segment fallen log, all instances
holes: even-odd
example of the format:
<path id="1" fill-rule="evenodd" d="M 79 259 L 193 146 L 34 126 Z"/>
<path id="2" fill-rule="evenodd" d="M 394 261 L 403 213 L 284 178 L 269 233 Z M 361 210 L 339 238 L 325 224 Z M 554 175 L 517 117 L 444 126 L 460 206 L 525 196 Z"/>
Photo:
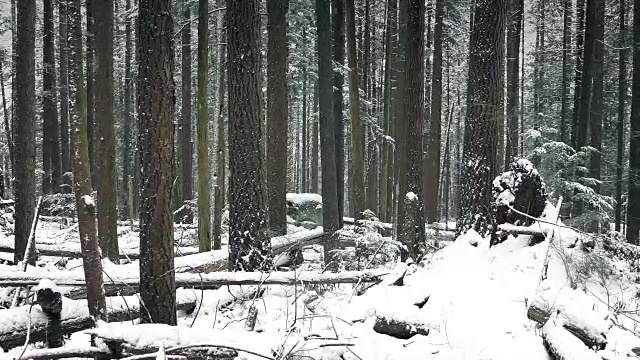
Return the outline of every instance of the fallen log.
<path id="1" fill-rule="evenodd" d="M 0 310 L 0 346 L 4 349 L 10 349 L 24 344 L 27 337 L 28 321 L 30 316 L 31 322 L 29 341 L 30 343 L 47 341 L 48 318 L 39 306 L 22 306 L 16 308 Z M 62 298 L 62 309 L 60 313 L 60 331 L 65 335 L 94 327 L 94 321 L 90 316 L 86 300 L 74 300 Z M 128 296 L 124 297 L 107 297 L 107 314 L 109 321 L 116 322 L 128 321 L 139 317 L 140 308 L 138 296 Z M 178 310 L 191 311 L 195 308 L 197 300 L 192 290 L 178 290 L 177 299 Z"/>
<path id="2" fill-rule="evenodd" d="M 377 333 L 386 335 L 405 340 L 417 335 L 422 335 L 427 336 L 429 333 L 429 329 L 425 324 L 405 319 L 400 319 L 388 314 L 383 315 L 376 315 L 376 317 L 373 329 Z"/>
<path id="3" fill-rule="evenodd" d="M 176 263 L 176 272 L 183 272 L 206 273 L 228 270 L 228 249 L 221 249 L 195 255 L 189 258 L 185 257 L 180 258 L 180 264 Z M 277 262 L 277 256 L 282 253 L 295 251 L 304 247 L 321 243 L 327 234 L 323 232 L 322 226 L 315 229 L 277 237 L 271 238 L 272 250 L 272 254 L 274 257 L 274 262 Z"/>
<path id="4" fill-rule="evenodd" d="M 542 236 L 543 238 L 547 234 L 541 230 L 541 229 L 529 226 L 518 226 L 510 224 L 498 224 L 498 230 L 509 234 L 522 235 Z"/>
<path id="5" fill-rule="evenodd" d="M 74 258 L 81 258 L 82 256 L 79 244 L 74 243 L 71 247 L 68 242 L 61 246 L 45 244 L 36 244 L 36 252 L 37 256 L 63 257 Z M 198 254 L 198 249 L 195 247 L 180 247 L 175 250 L 176 257 L 194 254 Z M 139 253 L 130 251 L 120 251 L 120 258 L 125 259 L 130 259 L 135 260 L 139 259 Z M 11 253 L 15 251 L 13 245 L 3 244 L 0 247 L 0 252 Z"/>
<path id="6" fill-rule="evenodd" d="M 597 316 L 581 313 L 579 314 L 566 307 L 560 306 L 549 310 L 537 301 L 533 301 L 528 310 L 527 314 L 528 318 L 542 325 L 546 324 L 552 316 L 550 312 L 555 312 L 555 316 L 563 328 L 585 344 L 589 348 L 605 349 L 607 342 L 606 333 L 612 325 L 603 319 L 599 319 Z"/>
<path id="7" fill-rule="evenodd" d="M 543 344 L 551 356 L 556 360 L 603 360 L 596 353 L 588 348 L 576 337 L 562 326 L 556 322 L 554 318 L 550 318 L 545 324 L 542 329 Z"/>
<path id="8" fill-rule="evenodd" d="M 382 281 L 383 277 L 391 272 L 387 270 L 367 270 L 365 271 L 353 271 L 337 273 L 319 273 L 310 271 L 296 272 L 274 272 L 270 273 L 254 272 L 219 272 L 203 274 L 176 273 L 176 287 L 184 287 L 204 289 L 215 289 L 227 285 L 279 285 L 357 283 L 368 283 Z M 77 272 L 62 271 L 47 274 L 42 272 L 26 273 L 11 271 L 0 271 L 0 286 L 35 286 L 43 279 L 48 279 L 54 282 L 59 286 L 86 286 L 84 276 Z M 127 277 L 104 276 L 104 287 L 139 287 L 139 277 L 135 275 Z"/>

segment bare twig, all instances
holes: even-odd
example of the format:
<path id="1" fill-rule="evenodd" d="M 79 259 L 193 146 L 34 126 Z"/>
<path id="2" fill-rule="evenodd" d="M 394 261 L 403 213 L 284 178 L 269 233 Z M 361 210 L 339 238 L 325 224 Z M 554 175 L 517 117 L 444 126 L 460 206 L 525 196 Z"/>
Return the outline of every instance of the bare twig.
<path id="1" fill-rule="evenodd" d="M 21 359 L 25 352 L 29 344 L 30 339 L 31 327 L 31 320 L 32 320 L 31 316 L 31 312 L 33 307 L 33 303 L 30 305 L 29 312 L 26 339 L 21 351 L 20 356 L 19 354 L 18 359 Z"/>

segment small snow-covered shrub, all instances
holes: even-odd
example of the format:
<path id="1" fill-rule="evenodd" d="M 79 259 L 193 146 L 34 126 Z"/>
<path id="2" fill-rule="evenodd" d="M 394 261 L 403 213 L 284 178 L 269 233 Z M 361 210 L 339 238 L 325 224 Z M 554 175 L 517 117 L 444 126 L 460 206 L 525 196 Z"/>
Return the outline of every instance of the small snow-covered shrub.
<path id="1" fill-rule="evenodd" d="M 42 202 L 41 215 L 48 216 L 76 217 L 75 194 L 51 194 L 44 197 Z"/>
<path id="2" fill-rule="evenodd" d="M 312 222 L 318 224 L 322 224 L 322 197 L 317 194 L 307 193 L 303 194 L 289 193 L 286 195 L 287 207 L 287 215 L 298 222 Z"/>

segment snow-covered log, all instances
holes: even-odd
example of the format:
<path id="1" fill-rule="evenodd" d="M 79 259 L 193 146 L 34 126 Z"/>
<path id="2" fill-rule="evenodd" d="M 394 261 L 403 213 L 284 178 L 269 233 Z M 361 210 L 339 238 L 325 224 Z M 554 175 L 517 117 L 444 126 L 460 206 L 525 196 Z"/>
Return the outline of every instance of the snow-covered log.
<path id="1" fill-rule="evenodd" d="M 576 337 L 561 325 L 560 326 L 561 320 L 558 324 L 553 316 L 545 324 L 542 329 L 542 336 L 544 345 L 551 356 L 556 360 L 603 360 L 596 353 L 588 348 Z"/>
<path id="2" fill-rule="evenodd" d="M 27 337 L 27 330 L 29 326 L 29 316 L 31 320 L 29 343 L 47 341 L 48 317 L 39 306 L 22 306 L 16 308 L 0 310 L 0 348 L 9 349 L 23 345 Z M 74 300 L 63 298 L 60 315 L 61 321 L 61 335 L 66 335 L 93 327 L 95 322 L 90 316 L 86 300 Z M 139 317 L 139 296 L 126 296 L 124 297 L 110 297 L 106 299 L 108 320 L 113 322 L 128 321 Z M 196 297 L 193 291 L 183 289 L 178 291 L 177 300 L 178 310 L 191 311 L 196 307 Z"/>
<path id="3" fill-rule="evenodd" d="M 534 236 L 545 237 L 546 233 L 541 230 L 541 229 L 529 226 L 518 226 L 510 224 L 498 224 L 498 230 L 509 234 L 522 235 L 530 235 Z"/>
<path id="4" fill-rule="evenodd" d="M 405 319 L 401 319 L 387 315 L 377 316 L 376 317 L 373 330 L 378 333 L 388 335 L 400 339 L 408 339 L 416 335 L 422 335 L 427 336 L 429 333 L 429 329 L 423 324 L 416 322 L 409 321 Z"/>
<path id="5" fill-rule="evenodd" d="M 111 355 L 106 351 L 96 347 L 87 347 L 85 348 L 68 348 L 46 349 L 37 349 L 24 353 L 18 360 L 46 360 L 70 358 L 99 358 L 103 356 L 106 357 Z"/>
<path id="6" fill-rule="evenodd" d="M 527 314 L 530 319 L 542 325 L 547 323 L 551 317 L 551 311 L 556 313 L 555 317 L 564 329 L 580 340 L 588 347 L 595 347 L 603 350 L 607 343 L 606 334 L 611 326 L 611 324 L 598 316 L 594 313 L 579 313 L 567 307 L 560 307 L 549 310 L 537 301 L 534 301 L 529 308 Z"/>
<path id="7" fill-rule="evenodd" d="M 201 258 L 195 265 L 188 256 L 180 258 L 183 267 L 176 264 L 176 272 L 208 273 L 228 270 L 228 250 L 222 249 L 194 255 L 192 256 Z M 326 235 L 321 227 L 315 229 L 277 237 L 271 239 L 273 258 L 280 254 L 290 252 L 309 246 L 321 243 L 324 239 Z"/>
<path id="8" fill-rule="evenodd" d="M 72 258 L 78 258 L 82 257 L 79 244 L 73 244 L 71 247 L 68 243 L 61 246 L 44 244 L 36 244 L 36 254 L 39 256 L 63 257 Z M 197 248 L 189 247 L 176 248 L 176 256 L 184 256 L 198 253 Z M 120 251 L 120 258 L 126 259 L 128 258 L 134 260 L 139 259 L 139 253 L 130 251 Z M 13 246 L 6 244 L 2 244 L 0 247 L 0 252 L 5 252 L 12 253 L 15 251 Z"/>
<path id="9" fill-rule="evenodd" d="M 204 274 L 176 273 L 176 287 L 189 287 L 205 289 L 216 289 L 224 285 L 279 285 L 312 284 L 361 283 L 368 283 L 381 281 L 384 276 L 391 272 L 387 270 L 368 270 L 364 271 L 353 271 L 337 273 L 319 273 L 310 271 L 296 272 L 274 272 L 270 273 L 254 272 L 219 272 Z M 85 286 L 85 278 L 77 272 L 58 271 L 45 275 L 40 272 L 35 273 L 10 271 L 0 271 L 0 286 L 31 286 L 36 285 L 43 279 L 50 279 L 60 286 Z M 135 276 L 117 278 L 110 276 L 104 276 L 105 287 L 139 287 L 139 276 Z"/>

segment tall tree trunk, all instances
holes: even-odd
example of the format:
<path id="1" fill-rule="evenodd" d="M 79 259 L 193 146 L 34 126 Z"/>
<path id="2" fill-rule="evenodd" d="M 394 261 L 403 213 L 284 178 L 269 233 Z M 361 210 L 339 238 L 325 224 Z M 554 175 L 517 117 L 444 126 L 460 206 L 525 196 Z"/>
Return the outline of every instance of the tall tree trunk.
<path id="1" fill-rule="evenodd" d="M 626 221 L 627 229 L 626 237 L 627 241 L 636 245 L 640 243 L 640 202 L 634 200 L 640 198 L 640 45 L 640 11 L 640 7 L 635 4 L 634 9 L 633 38 L 634 36 L 633 61 L 632 96 L 632 104 L 630 124 L 630 133 L 629 184 L 627 217 Z"/>
<path id="2" fill-rule="evenodd" d="M 584 35 L 585 13 L 585 0 L 577 0 L 576 7 L 576 38 L 575 71 L 574 105 L 571 132 L 571 145 L 574 149 L 578 149 L 577 144 L 578 121 L 580 108 L 580 97 L 582 76 L 584 55 Z"/>
<path id="3" fill-rule="evenodd" d="M 406 26 L 405 59 L 406 95 L 405 108 L 407 131 L 407 156 L 406 160 L 407 172 L 406 176 L 407 188 L 406 200 L 412 197 L 417 199 L 417 209 L 406 208 L 404 220 L 405 227 L 400 241 L 408 248 L 409 255 L 416 260 L 420 250 L 417 245 L 424 242 L 424 221 L 422 208 L 423 202 L 422 197 L 422 153 L 424 117 L 424 51 L 425 3 L 421 0 L 408 0 L 408 13 Z M 408 224 L 415 224 L 413 230 Z M 432 190 L 437 192 L 437 188 Z"/>
<path id="4" fill-rule="evenodd" d="M 602 122 L 604 107 L 604 90 L 603 77 L 604 55 L 604 38 L 605 4 L 604 0 L 594 0 L 594 30 L 593 77 L 593 91 L 591 99 L 590 120 L 590 133 L 591 137 L 590 146 L 596 150 L 590 154 L 590 177 L 598 181 L 601 179 L 602 147 Z M 600 193 L 600 183 L 594 186 L 595 193 Z"/>
<path id="5" fill-rule="evenodd" d="M 534 121 L 533 126 L 535 131 L 539 131 L 543 121 L 545 100 L 543 93 L 545 87 L 544 78 L 546 62 L 545 33 L 546 22 L 545 21 L 545 2 L 541 0 L 537 3 L 538 11 L 536 21 L 536 43 L 534 71 Z M 531 158 L 533 163 L 536 168 L 540 166 L 541 158 L 538 151 L 542 144 L 539 136 L 534 138 L 533 145 L 534 152 Z"/>
<path id="6" fill-rule="evenodd" d="M 175 205 L 180 206 L 185 200 L 189 200 L 193 198 L 193 162 L 192 129 L 192 106 L 191 101 L 192 87 L 191 48 L 191 28 L 190 23 L 182 28 L 182 88 L 181 129 L 180 151 L 181 177 L 180 183 L 182 184 L 180 196 Z M 182 2 L 183 10 L 182 16 L 184 21 L 190 22 L 191 14 L 190 4 L 187 0 Z"/>
<path id="7" fill-rule="evenodd" d="M 569 64 L 570 58 L 571 36 L 572 0 L 563 0 L 563 25 L 562 60 L 562 80 L 561 98 L 560 141 L 568 145 L 569 145 L 569 140 L 567 136 L 568 97 L 569 93 L 568 84 L 569 86 Z"/>
<path id="8" fill-rule="evenodd" d="M 492 199 L 491 184 L 497 174 L 498 165 L 496 152 L 498 141 L 498 127 L 502 120 L 501 106 L 503 77 L 500 71 L 504 56 L 505 0 L 479 0 L 476 5 L 473 30 L 471 34 L 470 57 L 470 75 L 468 92 L 469 106 L 465 125 L 462 184 L 464 191 L 461 197 L 457 227 L 458 233 L 463 233 L 472 228 L 481 233 L 487 233 L 492 214 L 491 207 Z"/>
<path id="9" fill-rule="evenodd" d="M 227 39 L 228 47 L 229 97 L 230 211 L 230 234 L 229 241 L 230 247 L 229 268 L 242 271 L 270 270 L 272 266 L 270 239 L 267 234 L 268 222 L 266 181 L 263 164 L 262 105 L 260 89 L 260 27 L 259 0 L 242 1 L 227 0 Z"/>
<path id="10" fill-rule="evenodd" d="M 434 35 L 433 69 L 432 78 L 431 103 L 431 123 L 427 153 L 427 157 L 425 173 L 426 178 L 425 187 L 426 185 L 424 202 L 425 210 L 425 221 L 428 223 L 436 222 L 438 218 L 439 201 L 438 195 L 440 170 L 441 136 L 442 89 L 443 38 L 443 29 L 445 0 L 436 0 Z"/>
<path id="11" fill-rule="evenodd" d="M 84 82 L 83 66 L 84 52 L 82 37 L 81 0 L 73 0 L 68 3 L 69 37 L 69 79 L 74 83 L 70 87 L 70 116 L 72 120 L 74 150 L 73 167 L 74 188 L 79 228 L 80 242 L 83 255 L 83 265 L 87 290 L 87 295 L 89 312 L 94 319 L 107 321 L 106 305 L 104 295 L 101 258 L 97 236 L 95 217 L 95 203 L 91 196 L 92 187 L 89 164 L 87 129 L 87 94 Z"/>
<path id="12" fill-rule="evenodd" d="M 113 56 L 114 48 L 113 41 L 114 19 L 113 0 L 102 0 L 94 3 L 95 17 L 95 40 L 100 46 L 96 47 L 96 85 L 95 89 L 96 117 L 97 159 L 96 165 L 97 177 L 98 215 L 98 225 L 99 241 L 103 255 L 115 263 L 119 262 L 119 251 L 117 235 L 117 205 L 115 167 L 115 160 L 116 156 L 114 126 Z"/>
<path id="13" fill-rule="evenodd" d="M 69 123 L 69 99 L 68 66 L 68 38 L 67 27 L 68 17 L 67 12 L 68 4 L 68 0 L 60 0 L 59 5 L 59 49 L 60 73 L 59 78 L 60 100 L 60 128 L 62 172 L 63 170 L 62 180 L 64 184 L 63 192 L 67 193 L 71 192 L 72 179 L 70 175 L 72 170 L 71 159 L 71 147 Z"/>
<path id="14" fill-rule="evenodd" d="M 15 191 L 15 221 L 14 240 L 15 248 L 14 259 L 16 263 L 23 260 L 34 215 L 34 207 L 36 202 L 35 167 L 36 150 L 35 145 L 35 122 L 36 118 L 35 103 L 36 99 L 35 86 L 35 36 L 36 0 L 22 0 L 17 3 L 16 13 L 17 35 L 15 65 L 15 83 L 20 85 L 16 87 L 15 100 L 15 128 L 16 162 L 14 187 Z M 35 266 L 35 256 L 29 261 Z"/>
<path id="15" fill-rule="evenodd" d="M 622 221 L 622 211 L 623 205 L 622 201 L 623 173 L 624 164 L 623 159 L 625 147 L 624 148 L 625 110 L 625 105 L 627 98 L 627 63 L 628 51 L 622 42 L 619 52 L 618 91 L 618 112 L 617 135 L 617 155 L 616 178 L 616 198 L 615 221 L 615 231 L 620 232 Z M 619 0 L 619 34 L 626 34 L 626 0 Z"/>
<path id="16" fill-rule="evenodd" d="M 287 65 L 288 52 L 287 43 L 287 15 L 289 0 L 269 0 L 267 4 L 268 20 L 267 28 L 268 34 L 267 59 L 268 86 L 267 101 L 267 123 L 268 139 L 267 154 L 270 164 L 268 172 L 269 214 L 269 229 L 273 236 L 285 235 L 287 228 L 286 215 L 286 184 L 287 164 L 287 150 L 288 118 Z"/>
<path id="17" fill-rule="evenodd" d="M 346 7 L 348 50 L 349 82 L 349 101 L 351 117 L 351 152 L 353 159 L 353 186 L 355 213 L 354 215 L 357 220 L 362 218 L 366 205 L 364 167 L 364 129 L 361 121 L 360 106 L 359 81 L 358 61 L 356 44 L 355 21 L 355 7 L 354 0 L 346 0 Z"/>
<path id="18" fill-rule="evenodd" d="M 197 92 L 198 112 L 197 116 L 198 168 L 198 228 L 199 248 L 201 252 L 207 251 L 211 251 L 211 216 L 210 211 L 211 199 L 210 186 L 211 178 L 209 156 L 209 136 L 208 101 L 207 97 L 208 87 L 208 67 L 209 63 L 208 38 L 208 0 L 199 0 L 198 39 L 198 74 Z"/>
<path id="19" fill-rule="evenodd" d="M 16 161 L 15 163 L 17 149 L 16 140 L 16 92 L 16 85 L 15 76 L 17 72 L 16 69 L 17 43 L 17 15 L 16 0 L 11 0 L 11 25 L 12 33 L 11 71 L 12 76 L 11 87 L 11 137 L 13 140 L 15 150 L 11 159 L 12 177 L 13 177 L 12 186 L 14 189 L 14 197 L 15 195 L 15 187 L 16 165 Z"/>
<path id="20" fill-rule="evenodd" d="M 378 130 L 379 126 L 378 121 L 377 106 L 378 102 L 375 95 L 375 63 L 377 60 L 374 55 L 372 62 L 372 45 L 371 36 L 375 37 L 375 28 L 372 30 L 371 23 L 372 19 L 371 14 L 371 0 L 365 0 L 364 36 L 363 77 L 364 81 L 363 88 L 365 95 L 369 101 L 369 105 L 367 105 L 366 120 L 368 139 L 366 143 L 367 151 L 366 159 L 367 169 L 366 180 L 367 178 L 366 203 L 366 208 L 378 214 L 379 176 L 379 149 L 378 145 L 379 141 Z M 375 47 L 375 38 L 373 44 Z"/>
<path id="21" fill-rule="evenodd" d="M 392 221 L 393 211 L 394 167 L 394 149 L 397 142 L 390 141 L 390 137 L 395 140 L 394 121 L 395 100 L 394 98 L 395 92 L 396 70 L 395 66 L 397 42 L 397 0 L 387 0 L 387 12 L 385 30 L 385 48 L 384 103 L 383 115 L 384 121 L 384 131 L 386 136 L 384 139 L 382 184 L 381 185 L 383 195 L 381 199 L 381 211 L 380 218 L 385 221 Z"/>
<path id="22" fill-rule="evenodd" d="M 215 176 L 214 191 L 215 201 L 213 227 L 213 247 L 215 251 L 221 249 L 222 231 L 222 216 L 224 211 L 226 191 L 225 192 L 226 174 L 226 151 L 227 137 L 225 134 L 225 118 L 224 114 L 225 108 L 226 80 L 226 72 L 228 65 L 226 55 L 225 37 L 226 19 L 225 11 L 218 15 L 219 43 L 219 53 L 218 53 L 220 68 L 218 76 L 218 99 L 219 103 L 217 117 L 217 138 L 218 142 L 216 152 L 216 163 L 217 167 Z M 218 0 L 218 6 L 223 6 L 225 0 Z"/>
<path id="23" fill-rule="evenodd" d="M 397 192 L 395 202 L 396 209 L 395 214 L 396 218 L 395 222 L 397 235 L 403 234 L 404 206 L 406 191 L 406 171 L 407 145 L 405 140 L 406 136 L 405 101 L 405 85 L 406 79 L 404 71 L 405 67 L 406 26 L 408 14 L 407 0 L 399 0 L 398 31 L 398 41 L 396 67 L 397 71 L 396 92 L 394 99 L 394 137 L 397 141 L 396 145 L 395 162 L 396 166 L 394 167 L 396 183 L 394 186 Z"/>
<path id="24" fill-rule="evenodd" d="M 5 91 L 4 72 L 4 57 L 0 55 L 0 85 L 2 96 L 3 111 L 4 119 L 4 130 L 8 146 L 9 154 L 9 160 L 14 159 L 15 148 L 14 147 L 14 140 L 13 133 L 11 129 L 10 117 L 8 109 Z M 5 186 L 9 187 L 11 182 L 12 174 L 9 170 L 9 166 L 6 166 L 4 174 L 5 182 Z M 11 171 L 15 171 L 15 169 L 11 168 Z M 6 197 L 6 193 L 3 195 Z"/>
<path id="25" fill-rule="evenodd" d="M 94 40 L 96 35 L 94 29 L 94 2 L 103 0 L 86 0 L 86 80 L 87 102 L 87 127 L 88 135 L 89 157 L 90 168 L 92 184 L 97 184 L 97 159 L 95 117 L 95 84 L 94 80 L 95 50 Z"/>
<path id="26" fill-rule="evenodd" d="M 318 106 L 318 81 L 314 82 L 313 101 L 313 118 L 311 134 L 311 142 L 312 140 L 311 148 L 311 165 L 310 188 L 310 193 L 319 193 L 319 187 L 318 185 L 319 181 L 319 129 Z"/>
<path id="27" fill-rule="evenodd" d="M 141 311 L 142 322 L 162 323 L 172 325 L 176 325 L 176 305 L 173 236 L 172 190 L 174 167 L 174 130 L 173 126 L 174 102 L 173 62 L 174 58 L 172 6 L 170 0 L 140 0 L 138 12 L 138 103 L 141 176 L 143 180 L 140 185 L 141 196 L 140 215 L 140 280 L 141 300 L 146 306 Z"/>
<path id="28" fill-rule="evenodd" d="M 55 38 L 53 21 L 53 4 L 51 0 L 44 0 L 43 58 L 43 88 L 44 92 L 43 117 L 43 138 L 44 142 L 43 147 L 43 193 L 58 192 L 60 183 L 61 166 L 57 104 L 54 40 Z"/>
<path id="29" fill-rule="evenodd" d="M 125 220 L 131 212 L 132 205 L 128 200 L 128 193 L 134 189 L 129 189 L 130 177 L 132 172 L 135 172 L 131 165 L 130 149 L 132 145 L 131 137 L 132 125 L 132 83 L 133 81 L 131 68 L 132 46 L 132 36 L 131 21 L 128 16 L 125 20 L 125 61 L 124 88 L 123 95 L 124 99 L 123 128 L 123 143 L 121 147 L 122 151 L 122 181 L 120 186 L 122 210 L 121 215 Z M 126 0 L 126 10 L 128 13 L 131 9 L 131 0 Z"/>
<path id="30" fill-rule="evenodd" d="M 591 98 L 593 94 L 593 90 L 595 69 L 595 46 L 596 28 L 595 23 L 596 15 L 595 13 L 598 0 L 587 0 L 586 11 L 586 20 L 584 40 L 584 60 L 580 83 L 581 83 L 580 94 L 578 105 L 579 107 L 578 112 L 579 116 L 576 125 L 576 144 L 575 151 L 581 151 L 588 143 L 588 131 L 592 118 Z M 584 202 L 578 199 L 575 203 L 573 211 L 573 215 L 580 215 L 584 210 Z M 576 172 L 579 180 L 588 175 L 581 169 Z M 587 166 L 587 164 L 582 165 Z"/>
<path id="31" fill-rule="evenodd" d="M 343 117 L 343 96 L 342 91 L 344 83 L 344 77 L 342 73 L 344 67 L 345 49 L 345 25 L 344 0 L 331 0 L 331 20 L 330 22 L 333 27 L 333 58 L 334 66 L 340 69 L 337 71 L 332 71 L 333 77 L 333 99 L 332 97 L 333 114 L 331 118 L 334 121 L 333 132 L 335 139 L 333 142 L 335 147 L 335 159 L 337 190 L 337 203 L 338 219 L 343 220 L 345 204 L 344 193 L 346 181 L 344 171 L 345 167 L 344 130 L 345 129 Z M 331 51 L 327 49 L 323 51 Z"/>
<path id="32" fill-rule="evenodd" d="M 330 9 L 330 0 L 316 0 L 317 47 L 318 61 L 318 95 L 322 176 L 322 195 L 323 225 L 324 231 L 330 234 L 329 239 L 324 244 L 324 256 L 325 264 L 331 263 L 331 251 L 339 246 L 333 233 L 340 228 L 340 217 L 341 211 L 338 198 L 338 189 L 344 185 L 336 181 L 336 174 L 338 166 L 336 159 L 336 136 L 334 136 L 334 121 L 335 109 L 332 104 L 332 81 L 331 42 Z"/>
<path id="33" fill-rule="evenodd" d="M 506 139 L 507 143 L 505 155 L 505 169 L 508 169 L 511 162 L 519 153 L 519 109 L 520 65 L 520 38 L 522 21 L 524 10 L 524 0 L 509 0 L 508 5 L 507 40 L 507 83 L 506 114 L 507 118 L 506 125 L 506 130 L 507 134 Z"/>
<path id="34" fill-rule="evenodd" d="M 303 134 L 302 139 L 302 192 L 309 192 L 308 184 L 309 180 L 308 141 L 309 137 L 308 130 L 308 107 L 307 103 L 308 97 L 308 77 L 306 63 L 302 65 L 302 131 Z M 307 44 L 307 37 L 306 28 L 302 28 L 302 43 Z M 302 54 L 306 57 L 306 52 Z"/>

